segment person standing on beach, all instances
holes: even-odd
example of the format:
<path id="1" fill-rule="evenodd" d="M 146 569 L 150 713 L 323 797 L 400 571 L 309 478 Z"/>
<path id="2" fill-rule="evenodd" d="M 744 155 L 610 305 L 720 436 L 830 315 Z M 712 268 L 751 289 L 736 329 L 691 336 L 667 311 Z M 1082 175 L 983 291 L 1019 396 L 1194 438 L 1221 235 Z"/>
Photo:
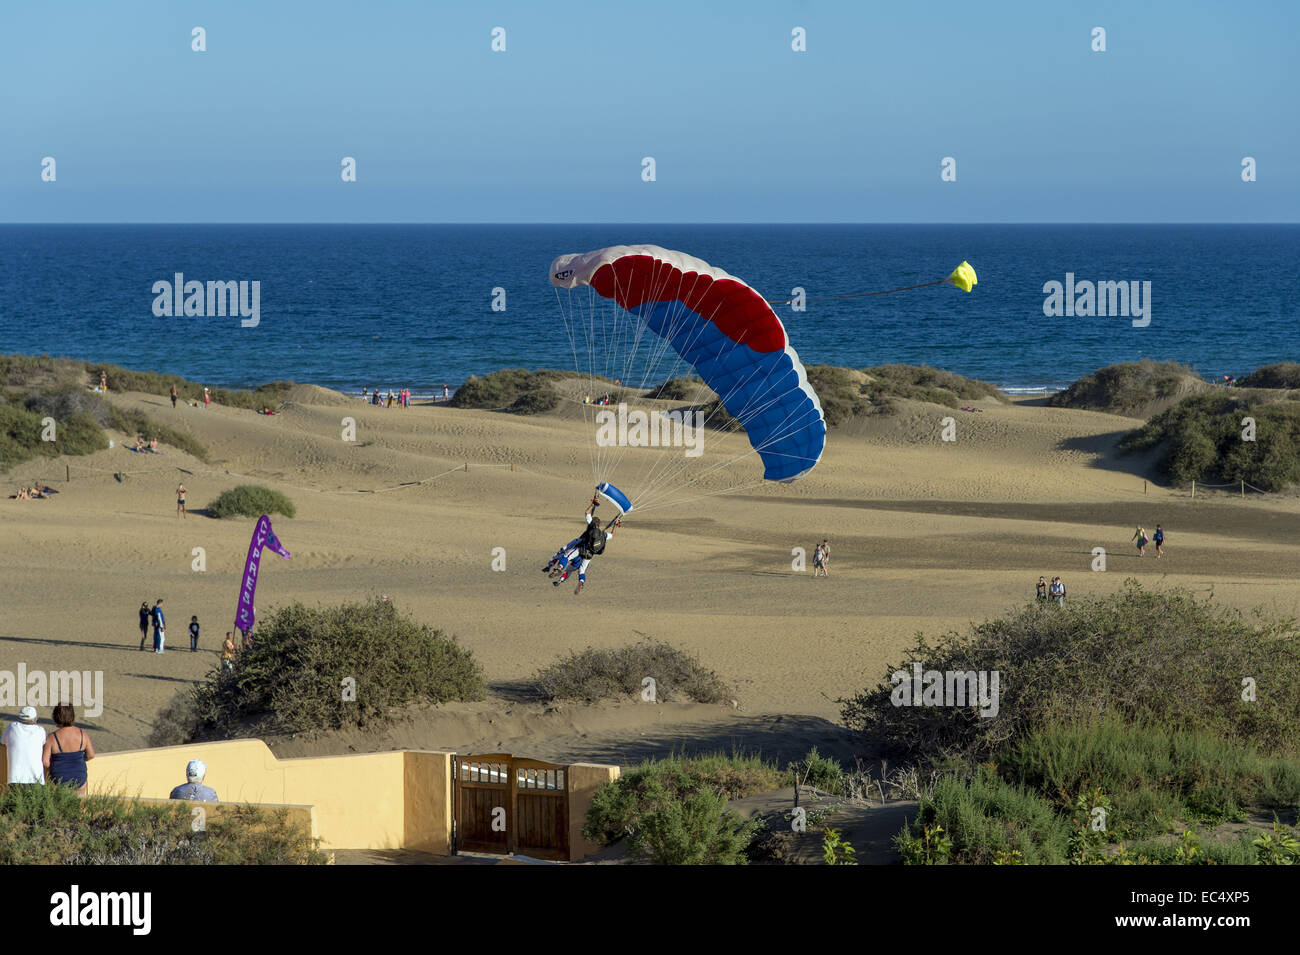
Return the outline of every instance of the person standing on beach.
<path id="1" fill-rule="evenodd" d="M 183 483 L 180 483 L 176 491 L 177 497 L 177 515 L 183 518 L 187 517 L 186 506 L 186 489 Z"/>
<path id="2" fill-rule="evenodd" d="M 151 616 L 147 601 L 143 601 L 139 610 L 139 627 L 141 635 L 139 648 L 142 652 L 145 648 L 144 644 L 147 637 Z"/>
<path id="3" fill-rule="evenodd" d="M 108 389 L 106 373 L 105 371 L 101 371 L 100 380 L 100 385 L 101 391 L 106 392 Z"/>
<path id="4" fill-rule="evenodd" d="M 177 385 L 173 383 L 170 390 L 170 398 L 173 409 L 177 407 L 178 394 Z"/>
<path id="5" fill-rule="evenodd" d="M 443 394 L 442 396 L 444 400 L 447 400 L 450 396 L 449 386 L 444 382 L 443 389 Z"/>
<path id="6" fill-rule="evenodd" d="M 1139 552 L 1140 558 L 1144 556 L 1145 547 L 1148 542 L 1148 538 L 1144 528 L 1140 526 L 1138 526 L 1131 540 L 1135 541 Z"/>
<path id="7" fill-rule="evenodd" d="M 1163 551 L 1164 533 L 1161 525 L 1158 523 L 1153 537 L 1153 542 L 1156 547 L 1156 555 L 1158 559 L 1163 556 Z"/>
<path id="8" fill-rule="evenodd" d="M 196 653 L 200 632 L 200 627 L 196 615 L 192 615 L 191 622 L 189 626 L 189 630 L 191 646 L 191 651 Z"/>
<path id="9" fill-rule="evenodd" d="M 165 622 L 162 604 L 164 598 L 158 598 L 152 610 L 152 619 L 154 630 L 154 653 L 165 653 Z"/>

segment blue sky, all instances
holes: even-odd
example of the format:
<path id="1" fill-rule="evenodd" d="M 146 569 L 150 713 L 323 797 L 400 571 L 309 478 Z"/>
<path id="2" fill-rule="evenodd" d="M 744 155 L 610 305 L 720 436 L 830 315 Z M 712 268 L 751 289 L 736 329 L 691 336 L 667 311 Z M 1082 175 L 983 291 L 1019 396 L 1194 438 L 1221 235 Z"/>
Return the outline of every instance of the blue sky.
<path id="1" fill-rule="evenodd" d="M 364 2 L 86 2 L 0 6 L 0 222 L 1295 222 L 1300 205 L 1300 112 L 1296 105 L 1300 2 L 1257 2 L 798 2 L 504 3 Z M 344 184 L 339 174 L 343 156 L 357 159 L 358 182 Z M 1258 182 L 1240 181 L 1244 156 L 1257 159 Z M 56 158 L 57 182 L 41 182 L 41 160 Z M 940 181 L 940 161 L 957 160 L 957 182 Z M 190 50 L 194 26 L 206 28 L 207 52 Z M 1091 51 L 1091 30 L 1107 30 L 1107 52 Z M 794 27 L 806 29 L 807 52 L 790 49 Z M 491 51 L 492 28 L 506 30 L 506 52 Z M 645 156 L 656 159 L 656 182 L 641 181 Z"/>

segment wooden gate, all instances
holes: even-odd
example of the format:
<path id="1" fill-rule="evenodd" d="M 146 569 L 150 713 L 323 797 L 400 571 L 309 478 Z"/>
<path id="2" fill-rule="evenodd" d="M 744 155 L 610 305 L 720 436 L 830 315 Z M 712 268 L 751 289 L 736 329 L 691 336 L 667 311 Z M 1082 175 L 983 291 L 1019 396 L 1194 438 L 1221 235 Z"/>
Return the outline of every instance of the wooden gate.
<path id="1" fill-rule="evenodd" d="M 566 766 L 502 754 L 457 756 L 454 792 L 455 850 L 505 854 L 518 853 L 545 859 L 569 860 L 569 819 L 568 772 Z"/>

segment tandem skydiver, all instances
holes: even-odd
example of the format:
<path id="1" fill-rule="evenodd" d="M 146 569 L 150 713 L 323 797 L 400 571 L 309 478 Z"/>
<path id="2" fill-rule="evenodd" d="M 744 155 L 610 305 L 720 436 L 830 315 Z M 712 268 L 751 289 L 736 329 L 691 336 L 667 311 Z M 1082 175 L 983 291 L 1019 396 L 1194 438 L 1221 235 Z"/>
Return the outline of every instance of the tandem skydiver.
<path id="1" fill-rule="evenodd" d="M 616 518 L 603 528 L 594 514 L 600 503 L 598 498 L 594 496 L 584 514 L 587 526 L 583 533 L 563 547 L 543 569 L 556 578 L 553 582 L 558 588 L 576 568 L 580 581 L 574 592 L 575 596 L 581 592 L 586 580 L 586 572 L 591 560 L 603 553 L 607 542 L 613 535 L 615 529 L 621 526 L 621 516 Z"/>

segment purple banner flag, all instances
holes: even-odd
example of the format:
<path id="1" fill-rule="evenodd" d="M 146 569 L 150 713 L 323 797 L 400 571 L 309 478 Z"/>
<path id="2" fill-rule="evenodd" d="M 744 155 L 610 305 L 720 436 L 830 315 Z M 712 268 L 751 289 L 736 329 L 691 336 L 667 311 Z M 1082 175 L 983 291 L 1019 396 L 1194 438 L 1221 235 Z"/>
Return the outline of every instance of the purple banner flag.
<path id="1" fill-rule="evenodd" d="M 290 558 L 290 554 L 280 543 L 274 533 L 268 516 L 262 514 L 257 523 L 251 541 L 242 579 L 235 621 L 235 626 L 240 630 L 252 630 L 255 618 L 254 600 L 261 555 L 264 549 L 269 549 L 284 558 Z"/>

